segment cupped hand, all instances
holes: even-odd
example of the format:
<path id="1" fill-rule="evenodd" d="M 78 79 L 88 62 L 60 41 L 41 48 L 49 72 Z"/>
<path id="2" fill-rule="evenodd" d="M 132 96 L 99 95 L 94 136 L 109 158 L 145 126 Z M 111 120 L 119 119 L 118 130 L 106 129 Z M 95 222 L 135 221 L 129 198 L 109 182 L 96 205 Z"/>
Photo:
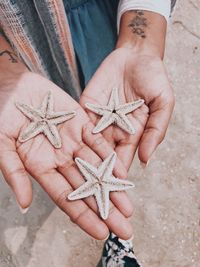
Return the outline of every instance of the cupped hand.
<path id="1" fill-rule="evenodd" d="M 104 60 L 88 84 L 81 97 L 80 102 L 82 106 L 88 113 L 95 126 L 101 117 L 86 109 L 85 103 L 92 103 L 106 106 L 113 88 L 119 88 L 120 105 L 129 102 L 144 98 L 145 104 L 128 115 L 129 119 L 137 132 L 133 135 L 128 134 L 115 125 L 111 125 L 106 129 L 102 131 L 103 135 L 116 151 L 119 157 L 128 170 L 133 159 L 135 153 L 138 147 L 139 160 L 146 165 L 158 145 L 163 140 L 174 105 L 174 98 L 162 60 L 157 57 L 135 52 L 133 49 L 123 47 L 115 50 Z"/>
<path id="2" fill-rule="evenodd" d="M 92 236 L 98 239 L 104 239 L 109 234 L 109 230 L 113 232 L 124 239 L 130 238 L 132 231 L 128 218 L 132 213 L 132 207 L 125 192 L 115 192 L 111 193 L 111 197 L 110 214 L 107 220 L 103 221 L 98 215 L 97 206 L 93 197 L 89 197 L 82 200 L 72 201 L 67 200 L 67 195 L 82 184 L 84 180 L 75 164 L 74 159 L 77 156 L 95 165 L 97 165 L 113 151 L 111 147 L 100 134 L 94 136 L 91 132 L 93 125 L 80 105 L 56 85 L 39 75 L 27 72 L 19 80 L 16 84 L 12 82 L 0 90 L 0 167 L 6 180 L 14 191 L 18 202 L 23 209 L 30 205 L 32 198 L 32 193 L 31 184 L 28 174 L 30 174 L 43 188 L 55 202 L 71 219 L 75 223 Z M 38 108 L 49 91 L 51 91 L 54 101 L 54 111 L 75 111 L 77 116 L 57 126 L 62 142 L 62 147 L 59 149 L 54 148 L 45 136 L 41 134 L 23 143 L 19 142 L 18 138 L 30 123 L 29 119 L 23 115 L 21 111 L 17 109 L 15 103 L 20 102 Z M 126 178 L 126 170 L 118 159 L 114 171 L 115 175 L 121 178 Z"/>

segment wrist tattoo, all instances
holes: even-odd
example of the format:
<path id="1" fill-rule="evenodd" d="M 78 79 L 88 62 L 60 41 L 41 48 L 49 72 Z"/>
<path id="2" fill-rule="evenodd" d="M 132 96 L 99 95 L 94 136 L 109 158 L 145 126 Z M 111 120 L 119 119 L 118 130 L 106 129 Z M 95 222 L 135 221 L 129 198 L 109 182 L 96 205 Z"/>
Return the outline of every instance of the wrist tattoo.
<path id="1" fill-rule="evenodd" d="M 129 27 L 130 27 L 133 33 L 134 34 L 135 34 L 141 37 L 142 38 L 146 38 L 145 29 L 148 25 L 147 20 L 147 18 L 145 18 L 144 13 L 142 10 L 137 10 L 133 12 L 136 14 L 134 18 L 131 21 L 128 26 Z"/>
<path id="2" fill-rule="evenodd" d="M 18 62 L 16 58 L 16 55 L 13 53 L 7 50 L 3 50 L 5 51 L 0 52 L 0 56 L 4 56 L 2 55 L 7 54 L 9 57 L 9 61 L 11 61 L 13 63 L 17 63 Z"/>

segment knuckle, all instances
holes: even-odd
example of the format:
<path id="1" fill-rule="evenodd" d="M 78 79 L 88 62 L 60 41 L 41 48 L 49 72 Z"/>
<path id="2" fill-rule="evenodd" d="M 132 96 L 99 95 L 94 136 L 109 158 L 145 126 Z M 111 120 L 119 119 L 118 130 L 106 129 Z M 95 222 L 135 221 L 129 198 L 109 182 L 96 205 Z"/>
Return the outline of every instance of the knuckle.
<path id="1" fill-rule="evenodd" d="M 27 175 L 26 171 L 23 167 L 20 167 L 16 168 L 17 169 L 7 171 L 7 169 L 4 173 L 5 177 L 8 182 L 12 181 L 14 179 L 19 176 L 23 176 Z"/>
<path id="2" fill-rule="evenodd" d="M 157 139 L 159 144 L 160 143 L 161 143 L 165 137 L 166 131 L 161 130 L 160 128 L 155 126 L 152 126 L 144 130 L 144 133 L 151 134 L 149 133 L 153 133 L 154 136 L 156 141 Z"/>
<path id="3" fill-rule="evenodd" d="M 91 132 L 94 126 L 91 121 L 88 121 L 88 122 L 84 124 L 83 129 L 83 135 L 87 137 L 91 135 L 92 133 Z"/>
<path id="4" fill-rule="evenodd" d="M 158 139 L 159 137 L 159 145 L 165 138 L 166 134 L 166 130 L 164 131 L 160 131 L 159 134 Z"/>
<path id="5" fill-rule="evenodd" d="M 92 144 L 93 147 L 103 146 L 101 145 L 105 144 L 105 139 L 101 136 L 97 136 L 99 137 L 95 138 Z"/>
<path id="6" fill-rule="evenodd" d="M 73 156 L 74 158 L 80 155 L 84 150 L 85 149 L 87 148 L 86 144 L 84 144 L 81 140 L 78 145 L 78 148 L 74 151 Z"/>
<path id="7" fill-rule="evenodd" d="M 146 133 L 148 133 L 155 132 L 153 133 L 159 136 L 161 133 L 160 129 L 159 128 L 155 126 L 152 126 L 147 128 L 143 131 Z"/>
<path id="8" fill-rule="evenodd" d="M 38 156 L 34 157 L 30 154 L 32 153 L 24 153 L 24 154 L 22 158 L 23 163 L 26 169 L 32 172 L 39 174 L 39 175 L 42 174 L 44 169 L 45 169 L 46 163 L 46 158 L 44 157 L 36 157 Z"/>
<path id="9" fill-rule="evenodd" d="M 58 168 L 60 169 L 58 170 L 64 171 L 70 168 L 71 167 L 75 166 L 76 165 L 73 159 L 68 159 L 59 164 Z"/>
<path id="10" fill-rule="evenodd" d="M 78 224 L 81 219 L 86 216 L 87 218 L 87 214 L 91 211 L 90 210 L 87 206 L 86 208 L 83 209 L 85 210 L 83 210 L 78 213 L 71 216 L 70 219 L 73 223 Z"/>
<path id="11" fill-rule="evenodd" d="M 66 205 L 68 200 L 67 196 L 74 190 L 71 188 L 67 188 L 69 189 L 66 189 L 59 194 L 55 199 L 54 202 L 55 200 L 56 205 L 60 207 L 60 209 L 64 211 L 65 213 L 66 211 Z"/>
<path id="12" fill-rule="evenodd" d="M 131 205 L 128 210 L 127 208 L 126 215 L 127 219 L 128 218 L 132 216 L 134 212 L 134 209 Z"/>
<path id="13" fill-rule="evenodd" d="M 165 135 L 166 135 L 164 132 L 162 135 L 161 133 L 159 140 L 159 144 L 165 139 Z"/>
<path id="14" fill-rule="evenodd" d="M 161 129 L 157 127 L 153 127 L 153 129 L 159 143 L 161 143 L 165 137 L 166 131 L 162 130 Z"/>
<path id="15" fill-rule="evenodd" d="M 113 215 L 111 214 L 114 214 L 116 211 L 116 207 L 111 203 L 110 202 L 109 213 L 109 217 Z"/>

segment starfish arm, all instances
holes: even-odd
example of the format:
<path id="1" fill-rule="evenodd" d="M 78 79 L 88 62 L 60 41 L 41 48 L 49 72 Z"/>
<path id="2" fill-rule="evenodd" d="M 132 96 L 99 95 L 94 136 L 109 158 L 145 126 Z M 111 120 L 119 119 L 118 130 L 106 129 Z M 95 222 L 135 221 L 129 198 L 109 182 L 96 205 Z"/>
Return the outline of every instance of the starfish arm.
<path id="1" fill-rule="evenodd" d="M 103 186 L 99 186 L 99 191 L 98 189 L 95 193 L 95 196 L 98 208 L 99 208 L 100 215 L 104 220 L 108 218 L 109 212 L 109 191 L 107 187 L 108 186 L 101 185 Z"/>
<path id="2" fill-rule="evenodd" d="M 112 92 L 111 93 L 110 99 L 109 100 L 108 105 L 112 110 L 116 109 L 114 108 L 119 105 L 119 99 L 118 90 L 117 88 L 113 88 Z"/>
<path id="3" fill-rule="evenodd" d="M 104 182 L 106 185 L 109 191 L 122 191 L 135 187 L 135 185 L 130 181 L 124 179 L 120 179 L 113 176 L 109 176 L 105 181 L 104 179 Z"/>
<path id="4" fill-rule="evenodd" d="M 144 104 L 144 100 L 143 99 L 139 99 L 139 100 L 124 104 L 125 105 L 120 105 L 116 107 L 116 111 L 119 111 L 124 114 L 127 114 L 135 110 Z"/>
<path id="5" fill-rule="evenodd" d="M 105 114 L 99 121 L 96 126 L 93 130 L 92 132 L 94 133 L 98 133 L 102 131 L 109 126 L 114 122 L 114 117 L 112 113 L 108 113 L 110 114 Z"/>
<path id="6" fill-rule="evenodd" d="M 118 126 L 122 129 L 130 134 L 135 134 L 136 130 L 135 129 L 127 117 L 127 116 L 121 113 L 117 113 L 116 119 L 115 121 Z"/>
<path id="7" fill-rule="evenodd" d="M 96 181 L 97 183 L 98 179 L 97 174 L 97 169 L 93 166 L 87 162 L 77 157 L 76 159 L 75 157 L 75 161 L 80 171 L 87 181 Z"/>
<path id="8" fill-rule="evenodd" d="M 41 119 L 43 114 L 40 111 L 40 110 L 35 109 L 31 106 L 29 106 L 25 104 L 17 102 L 15 104 L 18 109 L 27 117 L 32 121 L 38 120 Z"/>
<path id="9" fill-rule="evenodd" d="M 49 119 L 50 123 L 55 124 L 53 125 L 57 125 L 71 119 L 72 118 L 76 115 L 76 112 L 74 111 L 70 111 L 72 112 L 55 112 L 50 115 L 48 114 L 47 118 Z"/>
<path id="10" fill-rule="evenodd" d="M 35 122 L 31 122 L 24 131 L 20 134 L 19 139 L 20 142 L 24 142 L 34 137 L 43 132 L 43 128 L 44 126 L 39 123 Z"/>
<path id="11" fill-rule="evenodd" d="M 51 91 L 49 91 L 45 96 L 40 107 L 41 112 L 45 115 L 44 116 L 47 114 L 51 114 L 51 113 L 53 110 L 53 99 Z"/>
<path id="12" fill-rule="evenodd" d="M 98 175 L 99 177 L 103 177 L 102 180 L 103 181 L 104 181 L 104 177 L 108 177 L 112 175 L 112 171 L 113 171 L 116 160 L 116 156 L 117 157 L 115 152 L 114 152 L 106 158 L 101 164 L 98 168 Z"/>
<path id="13" fill-rule="evenodd" d="M 96 188 L 95 184 L 89 181 L 86 182 L 74 191 L 68 195 L 68 199 L 71 200 L 76 200 L 84 198 L 95 194 L 97 188 Z"/>
<path id="14" fill-rule="evenodd" d="M 104 115 L 106 111 L 107 112 L 112 112 L 112 108 L 111 110 L 108 106 L 103 106 L 90 103 L 86 103 L 85 105 L 87 109 L 88 109 L 99 115 Z"/>
<path id="15" fill-rule="evenodd" d="M 94 194 L 100 214 L 103 219 L 107 219 L 109 212 L 109 191 L 122 191 L 135 186 L 132 182 L 122 179 L 115 178 L 112 174 L 112 171 L 116 157 L 116 153 L 112 153 L 106 160 L 104 160 L 105 164 L 103 166 L 102 163 L 98 169 L 97 169 L 88 163 L 77 157 L 75 160 L 81 172 L 85 177 L 87 181 L 67 197 L 71 200 L 80 199 Z M 102 173 L 103 176 L 98 176 Z"/>
<path id="16" fill-rule="evenodd" d="M 52 145 L 56 148 L 61 148 L 61 139 L 58 131 L 55 125 L 51 124 L 52 123 L 47 123 L 44 128 L 43 132 L 44 134 L 48 139 Z"/>

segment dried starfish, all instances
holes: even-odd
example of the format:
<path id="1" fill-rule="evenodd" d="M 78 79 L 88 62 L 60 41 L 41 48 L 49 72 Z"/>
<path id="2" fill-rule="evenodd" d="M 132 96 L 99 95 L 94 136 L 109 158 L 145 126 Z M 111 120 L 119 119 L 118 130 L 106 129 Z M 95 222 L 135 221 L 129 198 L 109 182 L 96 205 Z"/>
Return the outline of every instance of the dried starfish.
<path id="1" fill-rule="evenodd" d="M 142 99 L 124 104 L 119 104 L 119 100 L 118 89 L 114 88 L 112 91 L 109 101 L 107 106 L 104 106 L 90 103 L 86 103 L 85 106 L 90 110 L 99 115 L 103 116 L 93 130 L 93 133 L 98 133 L 102 131 L 109 126 L 114 123 L 119 127 L 130 134 L 134 134 L 136 130 L 134 128 L 129 120 L 126 115 L 127 114 L 135 110 L 144 104 L 144 100 Z"/>
<path id="2" fill-rule="evenodd" d="M 31 122 L 27 127 L 24 132 L 20 133 L 19 140 L 20 142 L 24 142 L 36 136 L 41 133 L 43 133 L 48 139 L 52 145 L 56 148 L 61 148 L 61 141 L 59 133 L 56 127 L 56 125 L 60 124 L 74 117 L 76 113 L 73 111 L 67 111 L 69 112 L 64 111 L 54 112 L 53 109 L 53 100 L 52 93 L 49 91 L 42 102 L 41 106 L 38 108 L 34 108 L 31 106 L 21 103 L 15 103 L 17 108 L 27 117 L 31 120 Z"/>
<path id="3" fill-rule="evenodd" d="M 116 158 L 116 153 L 114 152 L 109 156 L 102 162 L 98 168 L 96 168 L 87 162 L 79 158 L 76 158 L 75 161 L 80 171 L 83 175 L 87 181 L 77 189 L 68 195 L 68 200 L 75 200 L 84 198 L 93 195 L 95 196 L 100 213 L 100 214 L 103 219 L 107 219 L 109 212 L 109 192 L 114 191 L 120 191 L 128 189 L 134 187 L 133 183 L 127 180 L 119 179 L 112 175 L 112 172 L 115 164 Z"/>

